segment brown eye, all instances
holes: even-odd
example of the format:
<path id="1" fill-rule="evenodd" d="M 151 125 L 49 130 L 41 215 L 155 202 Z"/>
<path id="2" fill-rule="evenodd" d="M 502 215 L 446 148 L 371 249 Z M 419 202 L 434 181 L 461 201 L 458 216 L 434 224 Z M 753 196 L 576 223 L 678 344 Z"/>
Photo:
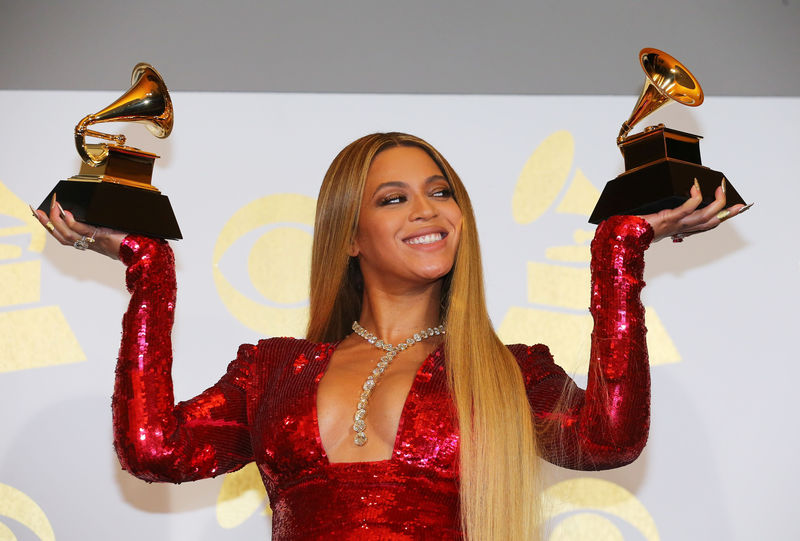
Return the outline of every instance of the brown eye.
<path id="1" fill-rule="evenodd" d="M 440 188 L 433 191 L 431 195 L 437 198 L 452 198 L 453 194 L 452 190 L 448 187 L 443 187 L 445 188 Z"/>
<path id="2" fill-rule="evenodd" d="M 378 205 L 384 206 L 396 204 L 404 202 L 406 199 L 404 195 L 400 194 L 391 194 L 382 198 Z"/>

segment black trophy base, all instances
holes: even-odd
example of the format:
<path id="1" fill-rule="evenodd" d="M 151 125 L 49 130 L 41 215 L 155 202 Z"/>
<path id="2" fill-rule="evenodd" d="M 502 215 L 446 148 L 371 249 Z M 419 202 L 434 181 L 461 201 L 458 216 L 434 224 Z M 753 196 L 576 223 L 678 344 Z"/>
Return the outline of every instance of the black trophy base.
<path id="1" fill-rule="evenodd" d="M 722 181 L 723 173 L 693 163 L 667 158 L 663 159 L 624 173 L 607 183 L 589 219 L 590 223 L 597 224 L 614 215 L 644 215 L 679 206 L 690 198 L 690 190 L 696 177 L 703 196 L 701 208 L 713 202 L 715 191 Z M 726 205 L 745 204 L 744 200 L 730 183 L 726 181 Z"/>
<path id="2" fill-rule="evenodd" d="M 65 180 L 59 182 L 40 205 L 39 209 L 49 214 L 51 200 L 54 193 L 64 209 L 69 210 L 78 221 L 89 224 L 162 239 L 182 239 L 181 233 L 168 198 L 159 192 L 107 182 Z"/>

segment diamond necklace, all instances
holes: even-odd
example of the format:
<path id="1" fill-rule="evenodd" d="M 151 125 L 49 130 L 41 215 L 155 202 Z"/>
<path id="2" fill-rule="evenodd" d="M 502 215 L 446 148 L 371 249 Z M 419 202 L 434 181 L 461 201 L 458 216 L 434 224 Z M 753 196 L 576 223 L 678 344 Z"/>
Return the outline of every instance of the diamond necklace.
<path id="1" fill-rule="evenodd" d="M 369 343 L 386 352 L 380 359 L 376 367 L 368 377 L 363 385 L 352 428 L 355 432 L 354 443 L 358 446 L 362 446 L 368 441 L 365 433 L 366 425 L 365 419 L 367 414 L 366 408 L 372 392 L 385 371 L 399 352 L 403 351 L 417 343 L 430 337 L 446 334 L 444 325 L 421 330 L 401 343 L 394 345 L 385 342 L 362 327 L 357 320 L 352 323 L 352 330 Z"/>

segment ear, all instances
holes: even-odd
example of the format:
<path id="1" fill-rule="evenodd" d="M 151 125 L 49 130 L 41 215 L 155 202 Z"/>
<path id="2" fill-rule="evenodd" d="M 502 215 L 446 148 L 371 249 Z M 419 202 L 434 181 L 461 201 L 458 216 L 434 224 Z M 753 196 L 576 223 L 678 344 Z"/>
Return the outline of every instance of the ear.
<path id="1" fill-rule="evenodd" d="M 358 257 L 360 251 L 358 247 L 357 240 L 353 239 L 350 244 L 348 248 L 347 252 L 350 257 Z"/>

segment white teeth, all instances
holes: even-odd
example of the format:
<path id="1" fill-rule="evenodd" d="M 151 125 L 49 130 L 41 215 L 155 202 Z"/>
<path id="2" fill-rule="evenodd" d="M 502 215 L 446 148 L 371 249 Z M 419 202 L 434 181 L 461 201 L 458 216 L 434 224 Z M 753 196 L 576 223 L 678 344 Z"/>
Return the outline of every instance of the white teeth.
<path id="1" fill-rule="evenodd" d="M 420 244 L 430 244 L 438 241 L 444 238 L 444 235 L 441 233 L 433 233 L 431 234 L 425 235 L 418 237 L 413 238 L 406 241 L 409 244 L 415 245 Z"/>

